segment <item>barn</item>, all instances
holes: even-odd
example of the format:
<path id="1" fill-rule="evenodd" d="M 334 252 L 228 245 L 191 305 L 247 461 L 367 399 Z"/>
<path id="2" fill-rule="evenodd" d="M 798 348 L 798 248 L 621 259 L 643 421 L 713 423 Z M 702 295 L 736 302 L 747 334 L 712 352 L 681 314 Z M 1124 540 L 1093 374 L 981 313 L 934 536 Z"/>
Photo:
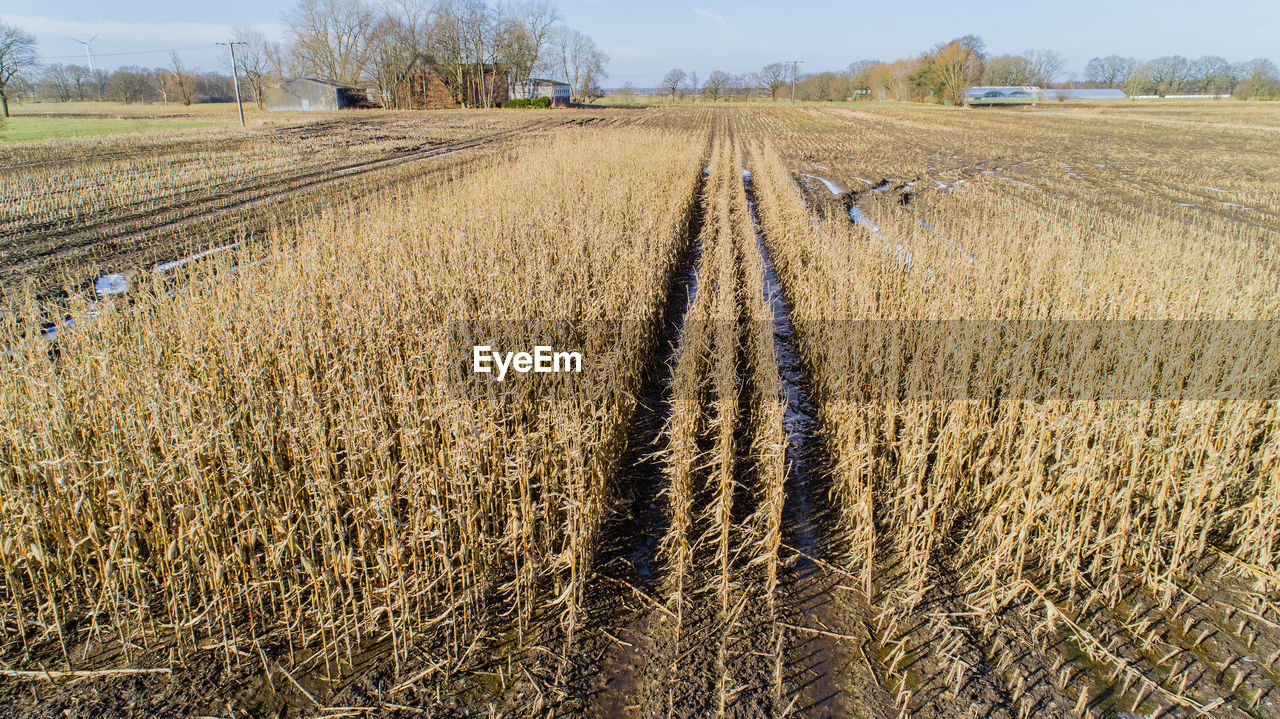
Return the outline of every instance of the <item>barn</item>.
<path id="1" fill-rule="evenodd" d="M 554 106 L 566 106 L 570 103 L 571 91 L 571 86 L 565 82 L 547 79 L 532 78 L 526 81 L 518 82 L 513 85 L 511 94 L 513 99 L 534 99 L 540 97 L 550 97 Z"/>
<path id="2" fill-rule="evenodd" d="M 282 82 L 264 89 L 263 98 L 267 111 L 334 111 L 349 108 L 368 105 L 367 91 L 358 88 L 342 85 L 332 81 L 315 78 L 298 78 Z"/>

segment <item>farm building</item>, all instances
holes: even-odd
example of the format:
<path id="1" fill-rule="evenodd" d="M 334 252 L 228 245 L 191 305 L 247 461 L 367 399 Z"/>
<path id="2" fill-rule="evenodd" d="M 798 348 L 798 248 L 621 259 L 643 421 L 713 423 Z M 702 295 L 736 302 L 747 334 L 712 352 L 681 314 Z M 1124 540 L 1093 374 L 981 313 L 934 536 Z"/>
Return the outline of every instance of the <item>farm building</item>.
<path id="1" fill-rule="evenodd" d="M 1046 89 L 1042 90 L 1045 100 L 1125 100 L 1129 98 L 1121 89 L 1091 89 L 1087 88 L 1075 89 L 1065 88 L 1067 89 Z"/>
<path id="2" fill-rule="evenodd" d="M 1035 86 L 979 86 L 970 88 L 966 92 L 966 104 L 976 105 L 1025 104 L 1062 100 L 1124 100 L 1128 98 L 1121 89 L 1045 89 Z"/>
<path id="3" fill-rule="evenodd" d="M 400 85 L 397 102 L 407 109 L 425 109 L 496 106 L 510 98 L 510 90 L 505 69 L 492 65 L 484 65 L 482 74 L 469 66 L 461 71 L 462 83 L 458 91 L 450 87 L 439 74 L 430 70 L 410 73 Z"/>
<path id="4" fill-rule="evenodd" d="M 1041 88 L 1033 86 L 976 86 L 966 90 L 965 104 L 977 105 L 1000 104 L 1030 104 L 1042 100 Z"/>
<path id="5" fill-rule="evenodd" d="M 265 88 L 263 92 L 263 98 L 267 111 L 331 111 L 368 105 L 367 92 L 361 89 L 342 85 L 331 81 L 314 78 L 296 78 Z"/>
<path id="6" fill-rule="evenodd" d="M 554 106 L 566 106 L 570 103 L 571 87 L 568 83 L 546 79 L 533 78 L 529 80 L 516 83 L 512 86 L 511 96 L 515 99 L 532 99 L 540 97 L 550 97 Z"/>

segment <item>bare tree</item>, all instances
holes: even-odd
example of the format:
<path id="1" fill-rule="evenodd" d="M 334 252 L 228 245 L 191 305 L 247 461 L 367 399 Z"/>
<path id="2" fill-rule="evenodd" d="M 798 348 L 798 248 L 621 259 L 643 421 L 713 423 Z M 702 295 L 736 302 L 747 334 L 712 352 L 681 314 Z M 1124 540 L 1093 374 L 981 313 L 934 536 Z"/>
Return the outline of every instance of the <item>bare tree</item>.
<path id="1" fill-rule="evenodd" d="M 462 35 L 466 54 L 470 57 L 473 70 L 470 85 L 467 90 L 468 95 L 475 95 L 468 103 L 489 108 L 492 103 L 492 87 L 485 66 L 498 60 L 497 43 L 498 26 L 496 16 L 485 0 L 462 0 L 458 3 L 462 10 L 463 28 Z"/>
<path id="2" fill-rule="evenodd" d="M 1275 63 L 1268 59 L 1258 58 L 1241 64 L 1236 67 L 1235 72 L 1240 79 L 1234 94 L 1239 99 L 1274 100 L 1280 97 L 1280 72 Z"/>
<path id="3" fill-rule="evenodd" d="M 599 92 L 599 81 L 608 76 L 604 66 L 608 63 L 609 57 L 598 49 L 590 36 L 567 27 L 561 26 L 556 28 L 552 35 L 550 44 L 552 53 L 559 67 L 563 79 L 571 85 L 571 96 L 576 101 L 598 99 L 599 95 L 593 98 L 589 96 Z"/>
<path id="4" fill-rule="evenodd" d="M 732 89 L 732 78 L 724 71 L 717 70 L 710 73 L 706 82 L 703 86 L 703 94 L 713 102 L 715 102 L 727 96 Z"/>
<path id="5" fill-rule="evenodd" d="M 92 92 L 95 99 L 100 101 L 104 99 L 108 96 L 110 89 L 110 76 L 106 71 L 99 69 L 95 69 L 91 74 L 88 84 Z"/>
<path id="6" fill-rule="evenodd" d="M 1066 64 L 1066 58 L 1051 50 L 1032 50 L 1023 54 L 1026 64 L 1029 82 L 1024 84 L 1046 87 L 1052 84 L 1061 73 Z"/>
<path id="7" fill-rule="evenodd" d="M 527 85 L 542 60 L 552 34 L 554 25 L 562 19 L 558 7 L 550 0 L 528 0 L 511 8 L 506 43 L 508 55 L 508 63 L 514 82 Z"/>
<path id="8" fill-rule="evenodd" d="M 852 92 L 851 77 L 848 72 L 834 72 L 830 73 L 830 81 L 829 90 L 831 99 L 837 101 L 843 101 L 852 99 Z"/>
<path id="9" fill-rule="evenodd" d="M 301 71 L 349 85 L 357 84 L 363 78 L 371 60 L 373 51 L 369 41 L 377 21 L 377 13 L 362 0 L 300 0 L 286 18 L 294 55 Z"/>
<path id="10" fill-rule="evenodd" d="M 260 32 L 248 26 L 233 27 L 231 37 L 232 41 L 244 43 L 236 53 L 236 59 L 245 82 L 254 101 L 259 110 L 264 109 L 264 88 L 271 79 L 281 77 L 277 59 L 281 53 L 281 49 L 269 40 Z"/>
<path id="11" fill-rule="evenodd" d="M 1190 67 L 1189 63 L 1184 57 L 1175 55 L 1158 58 L 1148 64 L 1149 79 L 1154 88 L 1156 94 L 1163 96 L 1177 93 L 1186 77 Z"/>
<path id="12" fill-rule="evenodd" d="M 687 77 L 686 73 L 681 69 L 676 68 L 669 71 L 664 77 L 661 83 L 661 87 L 665 94 L 669 95 L 674 102 L 683 87 Z"/>
<path id="13" fill-rule="evenodd" d="M 860 60 L 852 63 L 847 67 L 850 75 L 850 95 L 856 99 L 859 95 L 871 95 L 871 73 L 881 62 L 874 60 Z"/>
<path id="14" fill-rule="evenodd" d="M 1085 66 L 1085 78 L 1090 82 L 1109 89 L 1119 87 L 1125 84 L 1134 72 L 1138 64 L 1135 59 L 1114 55 L 1092 58 Z"/>
<path id="15" fill-rule="evenodd" d="M 992 58 L 985 64 L 982 78 L 982 82 L 988 85 L 999 86 L 1022 86 L 1034 84 L 1031 79 L 1032 75 L 1027 58 L 1021 55 L 1005 55 Z"/>
<path id="16" fill-rule="evenodd" d="M 588 103 L 593 103 L 606 95 L 604 91 L 595 75 L 590 75 L 585 80 L 582 88 L 579 93 L 579 100 Z"/>
<path id="17" fill-rule="evenodd" d="M 935 95 L 945 102 L 960 104 L 964 102 L 967 89 L 982 75 L 983 53 L 984 44 L 981 39 L 971 35 L 959 38 L 939 47 L 929 58 L 927 80 L 932 86 Z"/>
<path id="18" fill-rule="evenodd" d="M 191 105 L 194 100 L 196 89 L 197 79 L 194 73 L 182 63 L 181 59 L 177 52 L 171 52 L 170 59 L 170 67 L 171 71 L 169 75 L 172 90 L 184 105 Z"/>
<path id="19" fill-rule="evenodd" d="M 37 66 L 36 40 L 34 36 L 18 27 L 9 25 L 0 20 L 0 105 L 4 117 L 9 117 L 8 96 L 11 86 L 16 86 L 23 73 L 35 70 Z"/>
<path id="20" fill-rule="evenodd" d="M 397 17 L 384 17 L 375 27 L 370 41 L 373 49 L 372 63 L 372 74 L 384 107 L 392 109 L 400 109 L 400 87 L 412 71 L 417 62 L 416 42 L 408 26 Z"/>
<path id="21" fill-rule="evenodd" d="M 1155 87 L 1151 78 L 1151 72 L 1149 63 L 1142 63 L 1136 62 L 1123 82 L 1122 87 L 1127 95 L 1133 96 L 1155 92 Z"/>
<path id="22" fill-rule="evenodd" d="M 1213 94 L 1230 94 L 1234 89 L 1234 75 L 1231 64 L 1224 58 L 1216 56 L 1204 56 L 1191 63 L 1188 74 L 1187 82 L 1194 92 Z"/>
<path id="23" fill-rule="evenodd" d="M 59 64 L 53 64 L 44 68 L 38 84 L 38 88 L 42 94 L 59 102 L 68 102 L 72 96 L 72 87 L 66 66 Z"/>
<path id="24" fill-rule="evenodd" d="M 809 87 L 807 99 L 819 101 L 827 101 L 832 99 L 832 87 L 835 73 L 825 72 L 813 74 L 807 77 Z"/>
<path id="25" fill-rule="evenodd" d="M 509 24 L 482 0 L 443 0 L 435 7 L 430 28 L 420 39 L 422 50 L 418 57 L 464 105 L 488 106 L 492 104 L 497 69 L 495 64 L 504 57 L 503 33 Z"/>
<path id="26" fill-rule="evenodd" d="M 465 19 L 458 3 L 445 0 L 435 8 L 430 30 L 423 39 L 422 51 L 424 60 L 433 73 L 455 97 L 464 98 L 464 68 L 468 61 L 464 40 L 465 32 Z"/>
<path id="27" fill-rule="evenodd" d="M 126 66 L 118 69 L 109 76 L 109 86 L 111 94 L 122 103 L 129 104 L 147 99 L 150 72 L 140 67 L 132 66 Z"/>
<path id="28" fill-rule="evenodd" d="M 72 64 L 67 66 L 67 71 L 68 79 L 71 84 L 74 93 L 75 99 L 83 101 L 87 90 L 91 88 L 92 82 L 92 73 L 84 66 Z"/>
<path id="29" fill-rule="evenodd" d="M 790 69 L 785 63 L 772 63 L 763 67 L 759 74 L 762 88 L 767 91 L 772 101 L 776 101 L 777 94 L 790 82 Z"/>

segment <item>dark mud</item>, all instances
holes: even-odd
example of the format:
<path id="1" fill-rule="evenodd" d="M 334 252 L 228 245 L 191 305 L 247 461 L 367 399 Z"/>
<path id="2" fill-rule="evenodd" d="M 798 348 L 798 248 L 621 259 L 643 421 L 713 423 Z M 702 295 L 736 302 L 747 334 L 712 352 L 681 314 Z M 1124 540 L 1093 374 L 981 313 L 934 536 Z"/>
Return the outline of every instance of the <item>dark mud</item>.
<path id="1" fill-rule="evenodd" d="M 584 711 L 593 716 L 632 716 L 631 702 L 643 679 L 654 672 L 653 632 L 667 617 L 658 610 L 659 544 L 668 524 L 660 498 L 667 482 L 662 460 L 663 432 L 668 411 L 675 352 L 688 311 L 697 290 L 703 218 L 702 198 L 705 176 L 700 176 L 687 223 L 686 246 L 668 290 L 661 333 L 630 424 L 628 445 L 620 461 L 620 471 L 615 485 L 612 511 L 601 530 L 602 543 L 597 556 L 596 577 L 587 592 L 578 646 L 570 648 L 572 666 L 564 691 L 566 700 L 556 713 L 569 716 Z"/>
<path id="2" fill-rule="evenodd" d="M 892 698 L 880 684 L 867 619 L 870 613 L 859 593 L 849 586 L 853 581 L 828 561 L 824 547 L 835 541 L 835 519 L 823 497 L 830 493 L 828 455 L 817 423 L 818 409 L 811 396 L 809 376 L 801 354 L 791 312 L 761 228 L 749 171 L 743 176 L 756 242 L 764 263 L 764 292 L 772 309 L 774 348 L 786 401 L 783 424 L 786 435 L 786 488 L 783 515 L 783 552 L 791 556 L 779 578 L 779 618 L 782 685 L 788 688 L 782 700 L 782 712 L 797 716 L 883 716 L 891 710 Z"/>

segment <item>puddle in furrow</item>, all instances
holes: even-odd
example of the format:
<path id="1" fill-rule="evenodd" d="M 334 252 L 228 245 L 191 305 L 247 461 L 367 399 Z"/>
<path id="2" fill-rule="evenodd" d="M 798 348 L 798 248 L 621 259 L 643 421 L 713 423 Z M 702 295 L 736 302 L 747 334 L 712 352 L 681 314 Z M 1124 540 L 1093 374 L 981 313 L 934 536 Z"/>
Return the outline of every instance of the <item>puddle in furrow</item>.
<path id="1" fill-rule="evenodd" d="M 980 173 L 987 175 L 993 176 L 1020 186 L 1032 189 L 1038 189 L 1035 185 L 995 172 L 995 171 L 983 169 Z"/>
<path id="2" fill-rule="evenodd" d="M 126 275 L 122 274 L 108 274 L 100 277 L 96 280 L 94 285 L 95 293 L 99 296 L 106 296 L 126 293 L 129 288 L 129 281 Z"/>
<path id="3" fill-rule="evenodd" d="M 237 248 L 239 244 L 238 242 L 227 245 L 210 249 L 197 254 L 170 261 L 157 264 L 152 269 L 152 274 L 162 274 L 178 268 L 188 263 Z"/>
<path id="4" fill-rule="evenodd" d="M 826 178 L 799 172 L 800 176 L 812 180 L 816 180 L 822 183 L 832 195 L 839 195 L 843 193 L 843 189 L 836 183 Z"/>
<path id="5" fill-rule="evenodd" d="M 701 241 L 696 239 L 684 261 L 685 265 L 669 290 L 662 337 L 656 360 L 661 370 L 644 386 L 633 422 L 634 440 L 623 459 L 624 470 L 620 484 L 628 484 L 636 493 L 632 500 L 640 506 L 633 508 L 632 516 L 637 520 L 636 537 L 627 554 L 627 560 L 633 569 L 635 585 L 647 589 L 657 574 L 659 540 L 666 534 L 667 519 L 659 502 L 664 470 L 658 457 L 664 426 L 665 409 L 670 397 L 674 356 L 688 312 L 696 295 L 698 283 L 698 269 L 702 252 Z"/>
<path id="6" fill-rule="evenodd" d="M 815 435 L 814 406 L 808 392 L 802 360 L 798 353 L 790 309 L 784 298 L 779 278 L 764 242 L 756 207 L 750 172 L 743 170 L 743 181 L 757 246 L 764 263 L 764 293 L 769 302 L 773 319 L 774 348 L 786 401 L 783 423 L 787 439 L 786 462 L 786 497 L 785 504 L 788 523 L 788 541 L 811 557 L 821 557 L 813 521 L 813 502 L 809 480 L 812 471 L 808 452 Z M 799 566 L 806 567 L 812 563 L 802 555 Z"/>
<path id="7" fill-rule="evenodd" d="M 62 320 L 44 325 L 39 336 L 46 342 L 53 342 L 60 333 L 73 331 L 78 323 L 78 319 L 89 325 L 97 319 L 101 309 L 96 301 L 90 303 L 86 311 L 81 317 L 69 316 Z M 94 294 L 100 298 L 127 295 L 133 286 L 127 273 L 112 273 L 97 277 L 93 284 Z M 217 247 L 192 255 L 156 264 L 151 270 L 153 275 L 160 278 L 171 279 L 167 274 L 189 263 L 232 250 L 239 247 L 239 243 L 233 243 L 228 245 Z M 180 291 L 181 287 L 169 287 L 166 291 L 167 296 L 174 296 Z M 239 265 L 233 265 L 229 270 L 234 273 L 239 271 Z M 16 348 L 10 347 L 4 351 L 11 356 Z"/>
<path id="8" fill-rule="evenodd" d="M 614 547 L 603 552 L 602 565 L 607 567 L 621 559 L 631 571 L 622 570 L 623 578 L 641 588 L 647 588 L 659 572 L 659 540 L 666 534 L 667 520 L 659 499 L 664 486 L 665 472 L 660 455 L 673 378 L 673 358 L 698 287 L 698 271 L 701 257 L 702 193 L 705 181 L 700 179 L 687 231 L 690 244 L 686 245 L 667 295 L 658 347 L 654 350 L 653 367 L 641 388 L 631 422 L 628 445 L 621 460 L 617 483 L 620 492 L 628 493 L 629 507 L 619 518 L 612 541 Z"/>
<path id="9" fill-rule="evenodd" d="M 881 246 L 887 251 L 894 252 L 897 263 L 908 271 L 912 268 L 913 254 L 910 249 L 897 242 L 892 248 L 880 239 L 878 224 L 855 202 L 848 205 L 848 213 L 851 221 L 870 230 L 872 240 L 876 245 Z M 826 178 L 802 173 L 798 174 L 808 180 L 816 180 L 822 183 L 833 196 L 839 196 L 844 193 L 843 189 L 836 183 Z M 889 190 L 892 186 L 890 181 L 886 179 L 873 187 L 871 191 L 880 192 Z M 744 183 L 749 183 L 749 173 L 744 172 Z M 903 187 L 907 188 L 913 187 L 914 181 Z"/>

